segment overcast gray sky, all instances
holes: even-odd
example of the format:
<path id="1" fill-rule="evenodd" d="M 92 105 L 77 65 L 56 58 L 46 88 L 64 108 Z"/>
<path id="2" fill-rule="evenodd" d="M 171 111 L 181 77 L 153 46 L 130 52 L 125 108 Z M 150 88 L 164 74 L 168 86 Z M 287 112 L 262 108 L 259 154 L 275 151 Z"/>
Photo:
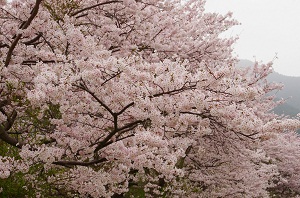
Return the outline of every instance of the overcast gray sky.
<path id="1" fill-rule="evenodd" d="M 228 31 L 227 35 L 238 35 L 240 39 L 238 41 L 234 46 L 236 54 L 242 59 L 248 59 L 252 61 L 256 60 L 266 62 L 273 60 L 277 53 L 278 60 L 277 58 L 274 62 L 274 70 L 282 74 L 292 76 L 300 76 L 300 0 L 207 0 L 206 5 L 206 9 L 211 12 L 226 13 L 229 11 L 233 11 L 233 17 L 243 24 Z"/>

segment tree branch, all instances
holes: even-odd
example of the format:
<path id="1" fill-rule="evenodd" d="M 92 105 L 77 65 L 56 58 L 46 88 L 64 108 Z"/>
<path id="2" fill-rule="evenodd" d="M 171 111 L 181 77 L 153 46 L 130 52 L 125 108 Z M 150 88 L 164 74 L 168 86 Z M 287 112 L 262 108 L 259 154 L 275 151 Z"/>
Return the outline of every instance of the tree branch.
<path id="1" fill-rule="evenodd" d="M 5 44 L 1 43 L 0 44 L 0 48 L 9 47 L 9 45 L 8 45 L 4 43 Z"/>
<path id="2" fill-rule="evenodd" d="M 258 134 L 260 132 L 255 132 L 251 134 L 245 134 L 241 132 L 235 132 L 234 130 L 235 134 L 239 135 L 238 134 L 251 139 L 254 140 L 258 138 L 252 137 L 253 136 L 254 136 Z"/>
<path id="3" fill-rule="evenodd" d="M 59 165 L 67 167 L 79 165 L 77 166 L 88 166 L 97 164 L 107 161 L 107 159 L 105 158 L 100 158 L 102 159 L 93 160 L 88 162 L 74 161 L 56 161 L 51 164 Z"/>
<path id="4" fill-rule="evenodd" d="M 75 86 L 82 89 L 83 90 L 89 93 L 98 103 L 102 106 L 113 116 L 114 116 L 114 112 L 103 102 L 96 96 L 94 92 L 90 91 L 84 83 L 80 83 L 80 85 L 73 84 L 75 85 L 73 86 Z"/>
<path id="5" fill-rule="evenodd" d="M 7 117 L 7 121 L 5 125 L 5 131 L 8 131 L 12 126 L 17 116 L 17 111 L 15 110 L 14 109 L 10 116 Z"/>
<path id="6" fill-rule="evenodd" d="M 38 63 L 38 62 L 47 63 L 45 64 L 54 63 L 57 61 L 53 60 L 27 60 L 25 61 L 24 61 L 20 64 L 25 65 L 34 65 Z"/>
<path id="7" fill-rule="evenodd" d="M 130 134 L 130 135 L 117 139 L 114 141 L 111 140 L 109 141 L 104 145 L 103 146 L 103 147 L 107 147 L 109 145 L 115 142 L 117 142 L 125 139 L 131 137 L 136 136 L 134 134 Z M 122 131 L 122 133 L 128 131 L 129 131 L 135 128 L 136 127 L 132 127 L 132 128 L 125 130 L 127 131 Z"/>
<path id="8" fill-rule="evenodd" d="M 112 79 L 121 74 L 123 72 L 118 72 L 112 76 L 104 81 L 101 85 L 102 86 Z"/>
<path id="9" fill-rule="evenodd" d="M 5 67 L 6 67 L 8 66 L 11 59 L 12 54 L 14 49 L 16 46 L 22 35 L 23 34 L 18 34 L 16 38 L 14 40 L 8 51 L 7 56 L 5 62 Z"/>
<path id="10" fill-rule="evenodd" d="M 131 103 L 125 106 L 120 112 L 116 113 L 118 115 L 122 114 L 122 113 L 128 109 L 130 107 L 134 105 L 134 102 L 131 102 Z"/>
<path id="11" fill-rule="evenodd" d="M 42 0 L 36 0 L 36 1 L 35 5 L 30 14 L 31 14 L 27 21 L 21 25 L 19 29 L 20 29 L 24 30 L 27 29 L 37 14 L 38 13 L 39 5 L 41 4 Z M 5 67 L 7 67 L 8 66 L 12 56 L 12 54 L 18 42 L 21 38 L 22 34 L 18 34 L 15 38 L 13 42 L 8 51 L 5 62 Z"/>
<path id="12" fill-rule="evenodd" d="M 116 133 L 121 132 L 123 133 L 127 131 L 134 129 L 138 124 L 143 123 L 142 119 L 137 121 L 133 122 L 126 125 L 111 132 L 100 142 L 96 148 L 95 147 L 94 153 L 98 152 L 99 150 L 105 147 L 107 143 Z M 128 128 L 129 130 L 127 130 Z"/>
<path id="13" fill-rule="evenodd" d="M 11 137 L 11 135 L 10 137 L 2 124 L 0 124 L 0 139 L 9 144 L 13 146 L 21 149 L 24 144 L 23 142 L 17 140 L 17 139 Z"/>
<path id="14" fill-rule="evenodd" d="M 28 41 L 23 42 L 23 44 L 28 45 L 33 45 L 34 43 L 35 42 L 39 40 L 42 36 L 42 33 L 41 32 L 37 34 L 37 36 L 32 39 Z"/>
<path id="15" fill-rule="evenodd" d="M 183 114 L 187 114 L 199 116 L 203 118 L 208 118 L 212 116 L 210 115 L 205 115 L 205 112 L 200 113 L 192 112 L 184 111 L 179 113 Z"/>
<path id="16" fill-rule="evenodd" d="M 167 94 L 171 95 L 180 93 L 186 90 L 188 90 L 195 89 L 196 87 L 197 82 L 188 86 L 184 85 L 187 84 L 186 82 L 181 88 L 168 91 L 164 92 L 164 91 L 160 93 L 155 94 L 149 97 L 151 98 L 158 97 L 163 95 L 167 95 Z"/>
<path id="17" fill-rule="evenodd" d="M 8 100 L 3 100 L 1 101 L 0 102 L 0 108 L 4 107 L 4 106 L 8 105 L 9 101 L 8 103 Z"/>
<path id="18" fill-rule="evenodd" d="M 75 12 L 70 15 L 73 16 L 74 16 L 78 14 L 87 10 L 89 10 L 99 6 L 113 3 L 118 3 L 123 1 L 106 1 L 108 2 L 104 2 L 93 5 L 82 9 Z"/>

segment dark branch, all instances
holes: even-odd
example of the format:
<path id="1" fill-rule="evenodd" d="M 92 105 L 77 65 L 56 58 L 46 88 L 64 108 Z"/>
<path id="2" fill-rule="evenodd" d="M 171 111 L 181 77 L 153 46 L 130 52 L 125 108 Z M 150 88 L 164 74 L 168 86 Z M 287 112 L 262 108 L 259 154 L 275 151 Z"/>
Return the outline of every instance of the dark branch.
<path id="1" fill-rule="evenodd" d="M 4 43 L 5 44 L 1 43 L 0 44 L 0 48 L 9 47 L 9 45 L 8 45 Z"/>
<path id="2" fill-rule="evenodd" d="M 13 146 L 21 149 L 24 144 L 24 143 L 17 140 L 17 139 L 11 137 L 11 135 L 10 137 L 2 124 L 0 124 L 0 139 L 9 144 Z"/>
<path id="3" fill-rule="evenodd" d="M 20 64 L 25 65 L 34 65 L 38 63 L 38 62 L 47 63 L 45 64 L 51 63 L 55 63 L 55 61 L 53 60 L 27 60 L 25 61 L 24 61 Z"/>
<path id="4" fill-rule="evenodd" d="M 75 85 L 73 86 L 75 86 L 82 89 L 83 90 L 89 93 L 98 103 L 102 106 L 113 116 L 114 116 L 114 112 L 103 102 L 96 96 L 94 92 L 90 91 L 84 83 L 80 83 L 80 85 L 73 84 Z"/>
<path id="5" fill-rule="evenodd" d="M 213 116 L 207 115 L 205 115 L 205 112 L 201 113 L 192 112 L 184 111 L 179 113 L 183 114 L 187 114 L 199 116 L 203 118 L 208 118 Z"/>
<path id="6" fill-rule="evenodd" d="M 14 49 L 16 46 L 22 35 L 20 34 L 18 34 L 18 35 L 14 40 L 8 51 L 7 56 L 5 62 L 5 67 L 6 67 L 8 66 L 11 59 L 12 54 Z"/>
<path id="7" fill-rule="evenodd" d="M 24 30 L 27 29 L 37 14 L 39 9 L 40 3 L 41 5 L 42 0 L 36 0 L 36 1 L 35 5 L 30 14 L 31 14 L 27 21 L 23 23 L 20 27 L 20 29 Z M 22 34 L 18 34 L 14 39 L 14 40 L 9 49 L 6 58 L 5 63 L 5 67 L 7 67 L 8 66 L 12 56 L 13 51 L 15 48 L 17 44 L 21 38 Z"/>
<path id="8" fill-rule="evenodd" d="M 5 131 L 8 131 L 12 126 L 17 116 L 17 113 L 14 109 L 10 116 L 7 117 L 7 121 L 5 125 Z"/>
<path id="9" fill-rule="evenodd" d="M 134 102 L 131 102 L 131 103 L 125 106 L 120 112 L 116 113 L 118 115 L 122 114 L 122 113 L 128 109 L 130 107 L 134 105 Z"/>
<path id="10" fill-rule="evenodd" d="M 8 100 L 3 100 L 1 101 L 0 102 L 0 108 L 4 107 L 4 106 L 8 105 L 9 101 L 8 103 Z"/>
<path id="11" fill-rule="evenodd" d="M 258 132 L 255 132 L 251 134 L 246 134 L 239 132 L 235 132 L 235 133 L 243 136 L 249 138 L 253 140 L 257 139 L 251 136 L 254 136 L 258 134 Z"/>
<path id="12" fill-rule="evenodd" d="M 117 139 L 115 140 L 117 141 L 111 141 L 113 140 L 108 141 L 103 147 L 106 147 L 111 144 L 115 142 L 117 142 L 125 139 L 131 137 L 136 136 L 134 134 L 130 134 L 130 135 Z M 131 130 L 135 127 L 133 127 L 129 129 L 127 130 L 129 131 Z"/>
<path id="13" fill-rule="evenodd" d="M 108 160 L 105 158 L 100 158 L 102 159 L 93 160 L 88 162 L 72 161 L 56 161 L 51 164 L 59 165 L 67 167 L 79 165 L 77 166 L 88 166 L 97 164 L 102 163 Z"/>
<path id="14" fill-rule="evenodd" d="M 143 123 L 142 119 L 137 121 L 133 122 L 126 125 L 120 128 L 114 130 L 107 135 L 98 145 L 95 149 L 94 153 L 98 152 L 101 149 L 105 147 L 107 143 L 113 136 L 119 132 L 122 132 L 123 133 L 130 130 L 134 129 L 139 124 Z"/>
<path id="15" fill-rule="evenodd" d="M 35 6 L 34 7 L 30 13 L 31 14 L 27 21 L 25 23 L 21 28 L 21 29 L 25 29 L 28 28 L 31 23 L 37 14 L 39 9 L 40 3 L 41 5 L 42 0 L 36 0 Z"/>
<path id="16" fill-rule="evenodd" d="M 42 36 L 42 33 L 38 33 L 40 34 L 36 34 L 38 35 L 32 39 L 28 41 L 22 42 L 26 45 L 31 45 L 35 44 L 35 42 L 39 40 Z"/>
<path id="17" fill-rule="evenodd" d="M 82 9 L 75 12 L 70 15 L 73 16 L 74 16 L 78 14 L 87 10 L 93 9 L 93 8 L 104 5 L 114 3 L 119 3 L 123 1 L 106 1 L 108 2 L 104 2 L 93 5 Z"/>
<path id="18" fill-rule="evenodd" d="M 188 86 L 184 85 L 187 83 L 185 83 L 181 88 L 168 91 L 164 92 L 166 91 L 164 91 L 160 93 L 155 94 L 149 97 L 151 98 L 158 97 L 164 95 L 172 95 L 180 93 L 186 90 L 196 89 L 194 88 L 196 88 L 196 84 L 198 83 L 194 83 Z"/>
<path id="19" fill-rule="evenodd" d="M 122 73 L 123 72 L 119 72 L 117 73 L 106 80 L 100 85 L 102 86 L 112 79 L 116 77 Z"/>

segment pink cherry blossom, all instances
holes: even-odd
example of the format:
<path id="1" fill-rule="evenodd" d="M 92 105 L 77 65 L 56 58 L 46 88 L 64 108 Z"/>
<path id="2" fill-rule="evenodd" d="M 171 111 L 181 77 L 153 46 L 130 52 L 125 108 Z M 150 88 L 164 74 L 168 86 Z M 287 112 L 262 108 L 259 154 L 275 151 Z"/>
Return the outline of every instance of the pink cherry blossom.
<path id="1" fill-rule="evenodd" d="M 146 1 L 70 0 L 66 1 L 14 0 L 10 2 L 0 2 L 0 133 L 1 147 L 14 150 L 0 157 L 0 178 L 4 179 L 19 172 L 23 173 L 27 185 L 34 188 L 36 196 L 102 197 L 135 196 L 134 189 L 149 197 L 295 197 L 300 194 L 299 171 L 299 138 L 295 131 L 300 128 L 299 118 L 289 118 L 272 114 L 272 109 L 283 101 L 274 101 L 273 90 L 281 89 L 282 85 L 267 82 L 266 78 L 272 71 L 272 63 L 261 65 L 257 63 L 252 67 L 244 69 L 235 67 L 238 59 L 231 54 L 237 38 L 225 38 L 220 34 L 239 23 L 229 14 L 205 13 L 204 1 L 195 0 L 183 1 L 150 0 Z M 52 194 L 47 194 L 44 186 L 48 186 Z"/>

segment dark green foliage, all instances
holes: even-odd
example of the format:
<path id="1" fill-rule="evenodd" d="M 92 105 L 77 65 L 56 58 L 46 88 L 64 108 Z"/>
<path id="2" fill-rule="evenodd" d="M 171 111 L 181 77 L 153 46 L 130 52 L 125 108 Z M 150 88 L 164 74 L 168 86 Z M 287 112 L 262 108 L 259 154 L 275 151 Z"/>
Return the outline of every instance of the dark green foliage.
<path id="1" fill-rule="evenodd" d="M 30 186 L 27 181 L 23 178 L 25 174 L 19 172 L 12 175 L 9 178 L 5 179 L 0 179 L 0 188 L 2 188 L 2 192 L 0 193 L 0 197 L 7 198 L 16 198 L 28 196 L 29 197 L 35 197 L 34 195 L 34 191 L 31 187 L 27 187 Z"/>

